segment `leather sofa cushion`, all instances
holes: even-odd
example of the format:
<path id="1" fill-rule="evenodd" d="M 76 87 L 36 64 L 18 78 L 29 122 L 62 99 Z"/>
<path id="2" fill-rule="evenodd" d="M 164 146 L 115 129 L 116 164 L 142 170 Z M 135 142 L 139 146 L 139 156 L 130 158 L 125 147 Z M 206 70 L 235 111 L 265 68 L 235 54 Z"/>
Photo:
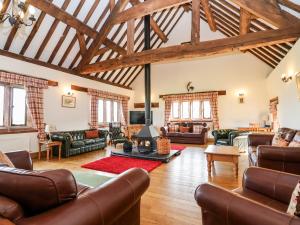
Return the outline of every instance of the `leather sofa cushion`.
<path id="1" fill-rule="evenodd" d="M 85 142 L 82 140 L 80 141 L 72 141 L 72 143 L 71 144 L 73 148 L 79 148 L 85 146 Z"/>
<path id="2" fill-rule="evenodd" d="M 254 191 L 252 191 L 248 189 L 238 188 L 240 189 L 236 189 L 234 192 L 244 197 L 268 206 L 276 210 L 278 210 L 285 213 L 288 207 L 288 205 L 264 195 L 258 193 Z"/>
<path id="3" fill-rule="evenodd" d="M 182 137 L 189 138 L 195 138 L 199 137 L 200 139 L 201 135 L 202 134 L 196 133 L 182 133 Z"/>
<path id="4" fill-rule="evenodd" d="M 171 132 L 167 133 L 167 136 L 170 137 L 178 137 L 182 136 L 182 134 L 178 132 Z"/>
<path id="5" fill-rule="evenodd" d="M 31 216 L 42 212 L 76 198 L 77 194 L 77 184 L 72 174 L 67 170 L 62 169 L 47 171 L 32 171 L 6 167 L 0 167 L 0 194 L 12 199 L 21 205 L 26 215 Z"/>
<path id="6" fill-rule="evenodd" d="M 217 142 L 217 144 L 226 145 L 230 144 L 229 143 L 229 139 L 218 139 Z"/>
<path id="7" fill-rule="evenodd" d="M 95 142 L 95 143 L 104 142 L 105 142 L 105 138 L 96 138 L 92 140 L 96 141 Z"/>
<path id="8" fill-rule="evenodd" d="M 84 144 L 86 145 L 95 144 L 96 143 L 95 140 L 91 139 L 87 139 L 83 140 Z"/>
<path id="9" fill-rule="evenodd" d="M 5 218 L 14 222 L 17 220 L 18 220 L 23 217 L 24 214 L 23 211 L 22 207 L 18 203 L 13 200 L 6 197 L 0 195 L 0 217 Z"/>

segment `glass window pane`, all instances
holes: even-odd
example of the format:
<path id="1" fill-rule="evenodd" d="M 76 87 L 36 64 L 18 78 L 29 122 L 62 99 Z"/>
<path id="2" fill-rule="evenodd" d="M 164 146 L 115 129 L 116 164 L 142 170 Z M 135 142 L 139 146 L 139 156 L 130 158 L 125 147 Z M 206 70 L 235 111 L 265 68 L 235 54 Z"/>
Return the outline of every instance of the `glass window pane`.
<path id="1" fill-rule="evenodd" d="M 109 122 L 107 123 L 111 122 L 111 101 L 106 101 L 106 122 Z"/>
<path id="2" fill-rule="evenodd" d="M 200 101 L 193 101 L 192 104 L 192 119 L 200 119 Z"/>
<path id="3" fill-rule="evenodd" d="M 118 122 L 118 102 L 113 102 L 113 120 L 114 122 Z"/>
<path id="4" fill-rule="evenodd" d="M 26 93 L 25 89 L 19 88 L 13 88 L 12 91 L 13 98 L 12 101 L 12 125 L 26 125 Z"/>
<path id="5" fill-rule="evenodd" d="M 186 101 L 187 102 L 182 102 L 182 111 L 181 109 L 182 113 L 182 119 L 189 119 L 190 117 L 190 102 Z"/>
<path id="6" fill-rule="evenodd" d="M 179 118 L 179 102 L 173 102 L 172 105 L 172 118 Z"/>
<path id="7" fill-rule="evenodd" d="M 0 126 L 3 126 L 4 124 L 4 86 L 0 86 Z"/>
<path id="8" fill-rule="evenodd" d="M 104 121 L 104 111 L 103 111 L 104 109 L 103 100 L 98 100 L 98 123 L 103 123 Z"/>
<path id="9" fill-rule="evenodd" d="M 208 101 L 204 101 L 203 104 L 203 118 L 206 119 L 211 119 L 211 111 L 210 102 Z"/>

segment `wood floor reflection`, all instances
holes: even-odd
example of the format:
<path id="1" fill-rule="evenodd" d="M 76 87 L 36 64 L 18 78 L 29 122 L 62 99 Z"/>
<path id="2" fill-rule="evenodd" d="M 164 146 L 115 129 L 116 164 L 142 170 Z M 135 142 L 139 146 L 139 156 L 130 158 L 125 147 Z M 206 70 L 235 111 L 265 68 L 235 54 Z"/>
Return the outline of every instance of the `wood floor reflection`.
<path id="1" fill-rule="evenodd" d="M 142 199 L 141 212 L 141 225 L 201 225 L 201 211 L 194 200 L 194 192 L 197 186 L 202 183 L 209 182 L 223 187 L 230 190 L 240 186 L 243 172 L 248 166 L 248 162 L 246 154 L 242 154 L 239 161 L 239 175 L 238 179 L 235 178 L 232 164 L 229 163 L 215 162 L 212 178 L 208 178 L 206 161 L 204 153 L 205 146 L 194 146 L 190 145 L 183 151 L 181 155 L 173 159 L 170 163 L 162 165 L 150 173 L 151 181 L 150 187 Z M 34 160 L 34 169 L 49 169 L 64 168 L 73 171 L 85 171 L 89 169 L 79 168 L 84 163 L 90 162 L 109 155 L 112 148 L 108 147 L 106 150 L 91 152 L 59 161 L 55 159 L 49 162 L 42 160 L 40 161 Z M 112 176 L 116 175 L 100 172 L 97 173 Z"/>

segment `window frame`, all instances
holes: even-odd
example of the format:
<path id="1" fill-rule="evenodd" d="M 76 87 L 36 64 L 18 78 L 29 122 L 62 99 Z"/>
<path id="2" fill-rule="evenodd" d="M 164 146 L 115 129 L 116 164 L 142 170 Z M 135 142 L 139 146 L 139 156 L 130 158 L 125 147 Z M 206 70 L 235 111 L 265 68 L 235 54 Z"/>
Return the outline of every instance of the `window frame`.
<path id="1" fill-rule="evenodd" d="M 110 123 L 119 122 L 121 122 L 121 102 L 113 99 L 109 99 L 99 98 L 98 100 L 98 104 L 101 99 L 103 102 L 103 122 L 100 122 L 99 119 L 99 103 L 98 106 L 98 125 L 101 126 L 105 126 L 109 124 Z M 107 102 L 110 102 L 110 114 L 109 112 L 111 121 L 109 122 L 107 120 Z M 115 101 L 117 104 L 117 121 L 114 121 L 114 105 Z"/>
<path id="2" fill-rule="evenodd" d="M 211 107 L 210 105 L 210 110 L 211 114 L 210 118 L 204 118 L 204 102 L 207 101 L 209 102 L 209 100 L 200 100 L 194 99 L 196 100 L 187 100 L 177 101 L 179 100 L 173 101 L 171 103 L 171 112 L 170 121 L 173 122 L 187 121 L 200 122 L 211 122 L 213 121 L 212 116 L 212 112 Z M 199 110 L 200 114 L 200 118 L 193 118 L 193 102 L 195 101 L 199 101 L 200 103 L 199 107 L 201 108 Z M 184 118 L 183 119 L 182 114 L 183 108 L 182 110 L 183 105 L 182 102 L 189 102 L 189 118 Z M 174 102 L 178 102 L 179 104 L 179 108 L 178 112 L 179 117 L 178 118 L 174 118 L 173 115 L 173 111 L 174 109 L 173 104 Z"/>
<path id="3" fill-rule="evenodd" d="M 13 124 L 13 92 L 14 88 L 23 89 L 25 89 L 24 86 L 18 85 L 12 85 L 5 83 L 0 83 L 0 86 L 4 86 L 4 92 L 3 113 L 3 126 L 0 126 L 0 134 L 6 134 L 21 133 L 32 132 L 36 132 L 37 130 L 33 128 L 32 119 L 32 118 L 29 112 L 27 103 L 27 99 L 25 96 L 25 124 L 19 124 L 21 125 Z"/>

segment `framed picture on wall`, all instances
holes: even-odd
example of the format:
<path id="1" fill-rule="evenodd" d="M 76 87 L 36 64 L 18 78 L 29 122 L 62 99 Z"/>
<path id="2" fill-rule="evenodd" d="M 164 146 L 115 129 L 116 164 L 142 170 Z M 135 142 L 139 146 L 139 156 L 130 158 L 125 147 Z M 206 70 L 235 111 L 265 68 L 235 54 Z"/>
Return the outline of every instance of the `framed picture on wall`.
<path id="1" fill-rule="evenodd" d="M 296 82 L 296 85 L 298 93 L 298 97 L 300 100 L 300 73 L 298 73 L 295 78 Z"/>
<path id="2" fill-rule="evenodd" d="M 71 108 L 75 108 L 76 106 L 76 97 L 63 95 L 62 98 L 62 107 Z"/>

